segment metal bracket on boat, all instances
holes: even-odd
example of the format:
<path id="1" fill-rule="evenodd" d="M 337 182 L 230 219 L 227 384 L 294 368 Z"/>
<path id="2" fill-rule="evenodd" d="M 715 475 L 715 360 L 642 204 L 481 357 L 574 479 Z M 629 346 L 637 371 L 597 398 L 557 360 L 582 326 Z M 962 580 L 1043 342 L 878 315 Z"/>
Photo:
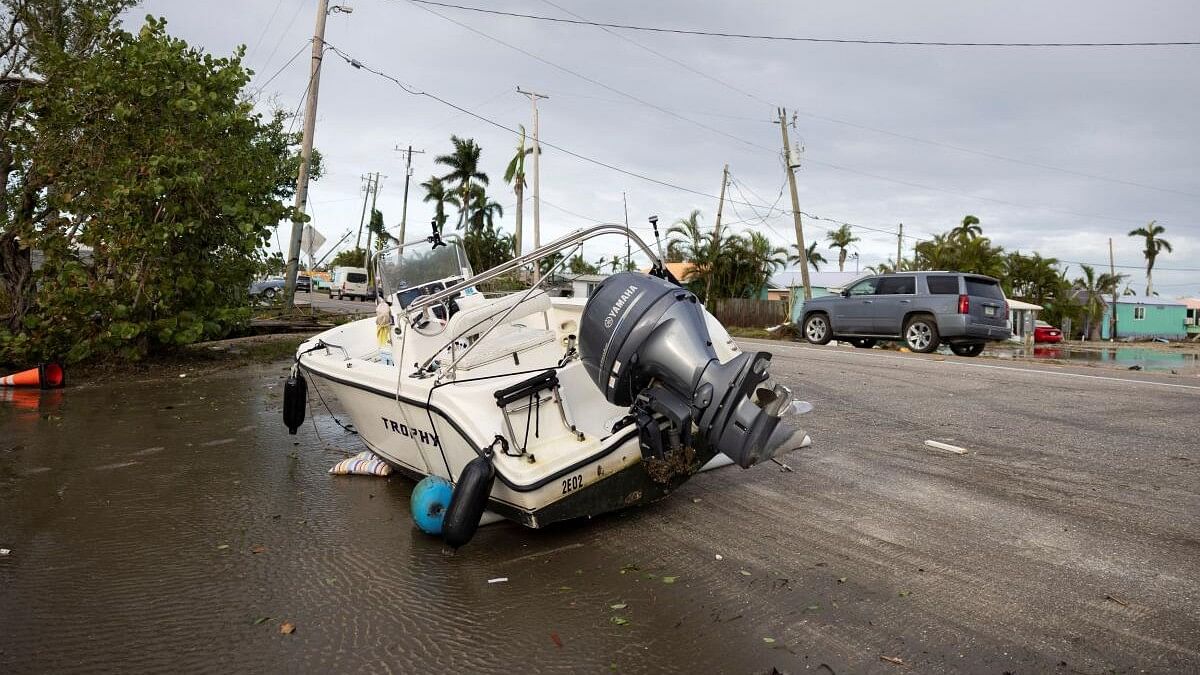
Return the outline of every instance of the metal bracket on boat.
<path id="1" fill-rule="evenodd" d="M 521 456 L 527 453 L 529 425 L 531 419 L 537 420 L 534 430 L 535 438 L 540 432 L 540 418 L 541 392 L 549 391 L 553 402 L 558 410 L 561 422 L 580 442 L 586 437 L 567 417 L 565 407 L 559 392 L 560 384 L 555 370 L 549 369 L 526 380 L 494 392 L 494 396 L 503 415 L 506 427 L 514 445 L 518 447 Z M 510 413 L 520 412 L 527 409 L 526 429 L 524 442 L 520 442 L 511 422 Z M 510 408 L 510 404 L 528 400 L 527 405 Z M 515 456 L 506 452 L 510 456 Z"/>

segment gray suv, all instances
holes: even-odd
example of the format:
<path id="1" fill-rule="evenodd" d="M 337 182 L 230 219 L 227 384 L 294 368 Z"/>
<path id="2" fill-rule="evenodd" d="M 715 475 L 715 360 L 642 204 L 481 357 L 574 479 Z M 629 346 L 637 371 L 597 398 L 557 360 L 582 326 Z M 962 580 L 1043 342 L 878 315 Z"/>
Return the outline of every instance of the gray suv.
<path id="1" fill-rule="evenodd" d="M 1007 340 L 1011 335 L 1008 325 L 1008 306 L 998 280 L 987 276 L 953 272 L 906 272 L 865 277 L 850 284 L 838 295 L 815 298 L 804 303 L 802 325 L 803 336 L 812 344 L 825 344 L 834 339 L 845 340 L 860 348 L 871 348 L 879 339 L 902 340 L 913 352 L 926 353 L 935 351 L 941 342 L 947 343 L 954 354 L 961 356 L 979 356 L 987 341 Z"/>

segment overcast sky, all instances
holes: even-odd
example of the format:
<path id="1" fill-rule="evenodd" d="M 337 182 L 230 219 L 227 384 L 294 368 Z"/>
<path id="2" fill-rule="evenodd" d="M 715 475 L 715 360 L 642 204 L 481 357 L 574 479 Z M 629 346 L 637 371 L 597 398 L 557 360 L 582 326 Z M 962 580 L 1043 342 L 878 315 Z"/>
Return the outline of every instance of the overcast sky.
<path id="1" fill-rule="evenodd" d="M 1175 251 L 1158 258 L 1154 284 L 1163 296 L 1200 295 L 1200 271 L 1167 271 L 1170 267 L 1200 269 L 1200 133 L 1200 47 L 1114 48 L 960 48 L 771 42 L 600 29 L 423 6 L 403 0 L 352 0 L 353 13 L 330 16 L 325 39 L 372 67 L 509 127 L 529 123 L 530 105 L 517 86 L 550 95 L 540 103 L 542 139 L 584 156 L 706 195 L 717 195 L 725 162 L 735 181 L 730 197 L 760 206 L 727 203 L 725 222 L 758 229 L 782 245 L 795 242 L 785 185 L 779 126 L 772 123 L 778 104 L 798 113 L 792 139 L 804 147 L 797 176 L 802 211 L 893 233 L 902 221 L 907 235 L 924 236 L 947 230 L 969 213 L 981 218 L 985 234 L 1004 247 L 1069 260 L 1072 279 L 1083 262 L 1108 264 L 1108 237 L 1135 290 L 1144 291 L 1142 246 L 1126 232 L 1156 218 Z M 753 2 L 521 0 L 463 0 L 459 3 L 522 13 L 619 23 L 756 34 L 962 42 L 1081 42 L 1198 40 L 1200 4 L 1184 0 L 1143 3 L 1094 2 Z M 512 232 L 515 197 L 501 176 L 515 149 L 515 136 L 351 66 L 329 53 L 321 77 L 316 145 L 326 159 L 327 174 L 310 189 L 314 225 L 332 241 L 360 222 L 362 174 L 383 173 L 379 204 L 390 227 L 400 222 L 404 175 L 403 156 L 392 148 L 410 143 L 428 154 L 415 156 L 408 231 L 427 231 L 431 213 L 418 183 L 441 170 L 431 159 L 448 150 L 450 133 L 473 138 L 481 145 L 492 197 L 505 207 L 504 228 Z M 283 67 L 261 94 L 262 107 L 299 108 L 308 79 L 308 51 L 317 0 L 148 0 L 128 18 L 133 27 L 145 12 L 167 17 L 169 31 L 215 54 L 226 55 L 244 43 L 257 88 Z M 698 208 L 712 225 L 718 200 L 638 179 L 546 148 L 542 157 L 542 241 L 591 222 L 623 220 L 622 192 L 627 193 L 630 222 L 642 228 L 652 213 L 669 223 Z M 862 268 L 895 256 L 896 236 L 857 228 Z M 830 222 L 805 219 L 805 238 L 823 240 Z M 617 242 L 588 245 L 590 259 L 624 247 Z M 531 241 L 531 207 L 526 203 L 526 241 Z"/>

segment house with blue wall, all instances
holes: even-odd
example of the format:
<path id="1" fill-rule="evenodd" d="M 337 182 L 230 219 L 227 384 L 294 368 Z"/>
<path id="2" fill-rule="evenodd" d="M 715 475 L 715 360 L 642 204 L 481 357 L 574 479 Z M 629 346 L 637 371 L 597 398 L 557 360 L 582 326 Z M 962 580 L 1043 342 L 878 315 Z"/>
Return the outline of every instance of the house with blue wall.
<path id="1" fill-rule="evenodd" d="M 852 282 L 867 275 L 868 273 L 828 271 L 816 272 L 810 271 L 810 279 L 811 295 L 815 298 L 840 293 L 841 289 L 847 286 Z M 770 280 L 769 285 L 773 289 L 790 289 L 787 299 L 791 302 L 791 314 L 793 322 L 798 322 L 803 305 L 804 296 L 801 273 L 797 268 L 776 275 Z M 770 299 L 786 299 L 783 297 L 773 297 Z"/>
<path id="2" fill-rule="evenodd" d="M 1153 296 L 1118 296 L 1115 303 L 1117 324 L 1116 338 L 1151 338 L 1182 339 L 1187 336 L 1186 321 L 1188 308 L 1184 302 Z M 1107 299 L 1104 318 L 1101 324 L 1101 339 L 1110 339 L 1112 315 L 1114 305 L 1111 299 Z"/>

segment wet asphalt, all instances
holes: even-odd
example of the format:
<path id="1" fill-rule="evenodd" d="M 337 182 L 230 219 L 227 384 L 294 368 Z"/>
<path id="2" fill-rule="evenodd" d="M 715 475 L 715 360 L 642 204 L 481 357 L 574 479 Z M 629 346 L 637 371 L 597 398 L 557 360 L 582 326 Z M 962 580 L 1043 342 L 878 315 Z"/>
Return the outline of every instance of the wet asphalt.
<path id="1" fill-rule="evenodd" d="M 1194 419 L 1200 407 L 1200 378 L 773 343 L 745 343 L 776 352 L 773 371 L 816 407 L 803 419 L 815 445 L 782 458 L 789 467 L 728 468 L 696 477 L 669 498 L 647 507 L 534 532 L 506 522 L 482 528 L 473 542 L 453 556 L 413 528 L 407 512 L 412 483 L 402 478 L 330 477 L 328 466 L 360 447 L 322 410 L 291 437 L 279 421 L 285 362 L 220 372 L 183 371 L 20 396 L 0 395 L 0 547 L 11 551 L 0 557 L 0 672 L 408 672 L 433 668 L 472 672 L 1083 672 L 1195 672 L 1200 666 L 1200 461 Z M 925 447 L 933 439 L 967 448 L 963 457 Z"/>

